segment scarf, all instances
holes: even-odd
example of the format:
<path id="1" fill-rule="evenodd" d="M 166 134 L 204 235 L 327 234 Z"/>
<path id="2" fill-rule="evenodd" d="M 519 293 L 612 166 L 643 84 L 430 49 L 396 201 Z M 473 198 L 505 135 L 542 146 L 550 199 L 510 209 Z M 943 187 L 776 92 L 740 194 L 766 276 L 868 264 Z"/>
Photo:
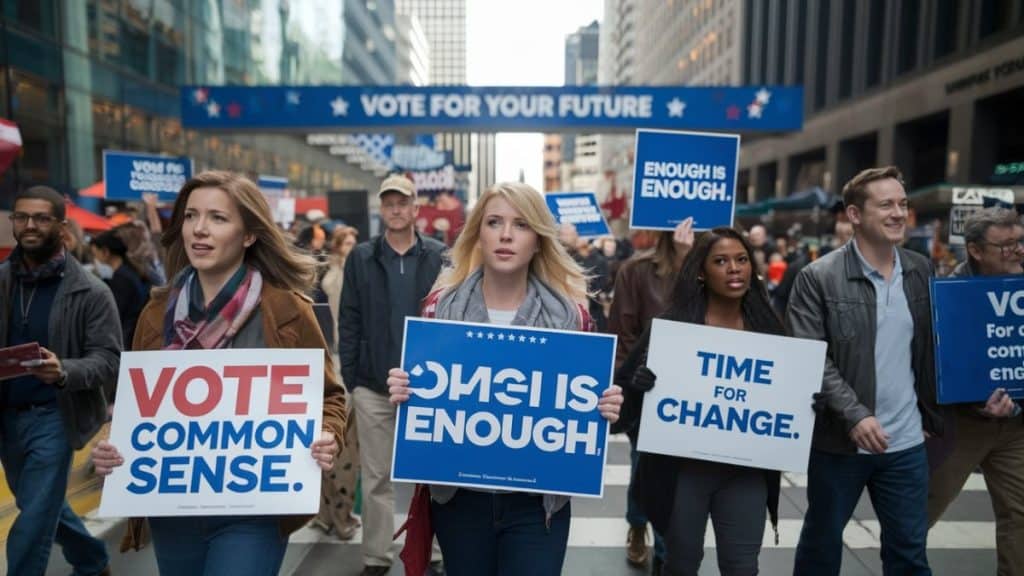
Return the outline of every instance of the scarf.
<path id="1" fill-rule="evenodd" d="M 242 327 L 259 304 L 263 281 L 259 270 L 246 266 L 239 281 L 230 281 L 211 302 L 211 307 L 196 320 L 189 316 L 191 301 L 196 296 L 192 286 L 198 282 L 193 268 L 187 266 L 176 278 L 169 293 L 165 318 L 164 349 L 176 350 L 183 349 L 213 349 L 224 348 Z"/>
<path id="2" fill-rule="evenodd" d="M 558 293 L 531 274 L 528 278 L 527 293 L 514 318 L 512 325 L 577 331 L 583 329 L 580 307 L 570 299 Z M 482 291 L 483 269 L 478 269 L 459 285 L 448 290 L 439 297 L 435 317 L 439 319 L 484 323 L 491 323 Z M 569 497 L 564 495 L 542 494 L 546 522 L 569 501 Z M 452 500 L 458 487 L 430 485 L 431 498 L 442 504 Z"/>
<path id="3" fill-rule="evenodd" d="M 25 284 L 34 284 L 40 281 L 59 277 L 64 271 L 67 257 L 65 250 L 59 249 L 48 261 L 33 269 L 29 269 L 24 260 L 23 250 L 20 246 L 16 246 L 9 257 L 14 275 L 21 282 Z"/>

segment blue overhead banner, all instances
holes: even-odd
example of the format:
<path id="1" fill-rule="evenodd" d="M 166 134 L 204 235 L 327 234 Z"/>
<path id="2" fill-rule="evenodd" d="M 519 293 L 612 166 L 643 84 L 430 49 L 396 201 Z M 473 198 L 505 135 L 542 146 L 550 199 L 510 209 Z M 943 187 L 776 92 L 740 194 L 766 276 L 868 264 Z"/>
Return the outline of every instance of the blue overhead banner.
<path id="1" fill-rule="evenodd" d="M 545 199 L 548 206 L 558 224 L 573 224 L 580 237 L 593 237 L 609 235 L 609 229 L 594 193 L 590 192 L 583 192 L 579 193 L 545 193 Z"/>
<path id="2" fill-rule="evenodd" d="M 803 87 L 783 86 L 717 87 L 620 87 L 580 86 L 553 87 L 379 86 L 218 86 L 186 86 L 181 88 L 182 123 L 188 129 L 317 129 L 411 131 L 537 132 L 575 129 L 581 131 L 630 132 L 639 127 L 649 128 L 779 132 L 801 130 L 803 117 Z"/>
<path id="3" fill-rule="evenodd" d="M 105 196 L 106 200 L 138 201 L 147 193 L 156 193 L 161 202 L 173 202 L 181 188 L 192 175 L 192 160 L 187 157 L 169 157 L 151 154 L 103 150 L 103 176 L 105 188 Z"/>
<path id="4" fill-rule="evenodd" d="M 1005 388 L 1012 398 L 1019 399 L 1024 398 L 1024 277 L 974 277 L 966 279 L 932 279 L 931 286 L 937 379 L 938 400 L 940 404 L 984 402 L 996 388 Z"/>
<path id="5" fill-rule="evenodd" d="M 615 336 L 509 326 L 407 318 L 402 365 L 410 375 L 411 397 L 398 408 L 392 478 L 396 481 L 421 482 L 468 487 L 600 497 L 603 491 L 603 473 L 607 452 L 608 425 L 597 410 L 598 399 L 611 384 Z"/>
<path id="6" fill-rule="evenodd" d="M 694 230 L 705 230 L 720 226 L 732 226 L 735 205 L 735 189 L 740 143 L 739 135 L 647 130 L 637 130 L 635 143 L 634 183 L 630 227 L 636 229 L 671 230 L 688 217 L 692 217 Z"/>

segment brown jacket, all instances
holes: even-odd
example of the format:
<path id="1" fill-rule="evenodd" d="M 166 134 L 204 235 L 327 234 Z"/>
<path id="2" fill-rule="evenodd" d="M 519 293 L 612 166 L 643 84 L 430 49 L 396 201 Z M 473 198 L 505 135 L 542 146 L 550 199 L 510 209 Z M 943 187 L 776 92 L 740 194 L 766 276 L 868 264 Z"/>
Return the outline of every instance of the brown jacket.
<path id="1" fill-rule="evenodd" d="M 622 264 L 615 278 L 614 296 L 610 309 L 608 326 L 609 332 L 617 335 L 618 339 L 615 361 L 615 369 L 619 368 L 637 341 L 650 324 L 652 319 L 663 313 L 668 304 L 674 278 L 664 278 L 656 275 L 656 265 L 650 255 L 642 255 L 629 260 Z"/>
<path id="2" fill-rule="evenodd" d="M 263 321 L 263 333 L 267 348 L 320 348 L 325 350 L 324 375 L 324 393 L 322 426 L 332 432 L 339 447 L 343 449 L 347 415 L 345 393 L 336 376 L 331 357 L 326 348 L 326 343 L 313 312 L 311 303 L 308 298 L 296 292 L 274 287 L 264 283 L 261 295 L 260 309 Z M 132 351 L 160 350 L 164 347 L 163 326 L 167 300 L 167 294 L 154 294 L 140 315 L 132 343 Z M 133 518 L 121 544 L 121 551 L 140 549 L 148 538 L 143 518 Z M 285 537 L 303 526 L 313 515 L 280 516 L 281 535 Z"/>

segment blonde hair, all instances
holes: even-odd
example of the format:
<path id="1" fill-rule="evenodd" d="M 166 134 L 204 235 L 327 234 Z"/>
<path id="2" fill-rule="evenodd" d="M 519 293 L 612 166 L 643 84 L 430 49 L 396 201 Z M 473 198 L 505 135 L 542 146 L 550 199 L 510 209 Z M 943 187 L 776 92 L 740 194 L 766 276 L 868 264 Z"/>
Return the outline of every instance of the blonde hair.
<path id="1" fill-rule="evenodd" d="M 483 193 L 470 213 L 463 228 L 450 252 L 451 266 L 443 271 L 434 287 L 435 290 L 452 288 L 463 282 L 481 266 L 483 259 L 479 247 L 479 236 L 487 204 L 495 197 L 502 197 L 519 212 L 538 237 L 538 251 L 530 261 L 530 273 L 556 291 L 577 303 L 584 304 L 587 300 L 587 284 L 584 272 L 558 240 L 558 228 L 540 193 L 528 185 L 516 182 L 496 184 Z"/>
<path id="2" fill-rule="evenodd" d="M 276 287 L 306 293 L 312 289 L 315 276 L 316 262 L 312 257 L 298 252 L 280 229 L 275 224 L 267 201 L 254 183 L 244 176 L 228 171 L 211 170 L 197 174 L 182 187 L 175 202 L 170 223 L 160 241 L 167 251 L 165 265 L 169 286 L 180 271 L 189 264 L 182 234 L 185 212 L 189 197 L 198 188 L 216 188 L 225 192 L 234 201 L 240 212 L 245 233 L 255 235 L 256 241 L 245 250 L 244 261 L 261 272 L 264 281 Z"/>

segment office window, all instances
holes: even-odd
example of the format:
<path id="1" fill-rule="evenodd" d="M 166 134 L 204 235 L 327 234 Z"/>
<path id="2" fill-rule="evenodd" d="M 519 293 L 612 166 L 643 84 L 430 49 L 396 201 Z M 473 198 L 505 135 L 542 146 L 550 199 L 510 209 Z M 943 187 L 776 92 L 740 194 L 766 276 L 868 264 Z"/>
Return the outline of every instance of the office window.
<path id="1" fill-rule="evenodd" d="M 819 4 L 819 10 L 816 34 L 815 69 L 815 89 L 814 106 L 817 111 L 826 105 L 826 88 L 829 54 L 829 38 L 828 34 L 830 17 L 830 2 L 822 0 Z"/>
<path id="2" fill-rule="evenodd" d="M 984 38 L 1010 28 L 1014 24 L 1011 20 L 1013 9 L 1014 0 L 981 0 L 979 20 L 979 38 Z"/>
<path id="3" fill-rule="evenodd" d="M 918 56 L 917 51 L 919 30 L 918 19 L 921 9 L 920 0 L 903 0 L 900 10 L 900 24 L 898 32 L 898 50 L 897 73 L 901 74 L 913 70 L 917 63 Z"/>
<path id="4" fill-rule="evenodd" d="M 866 60 L 866 89 L 878 85 L 881 79 L 883 34 L 885 29 L 885 18 L 886 4 L 872 1 L 869 5 L 869 27 L 867 37 L 868 38 Z"/>
<path id="5" fill-rule="evenodd" d="M 856 0 L 843 0 L 842 7 L 842 32 L 839 78 L 839 99 L 848 98 L 852 93 L 854 38 L 856 30 Z"/>

